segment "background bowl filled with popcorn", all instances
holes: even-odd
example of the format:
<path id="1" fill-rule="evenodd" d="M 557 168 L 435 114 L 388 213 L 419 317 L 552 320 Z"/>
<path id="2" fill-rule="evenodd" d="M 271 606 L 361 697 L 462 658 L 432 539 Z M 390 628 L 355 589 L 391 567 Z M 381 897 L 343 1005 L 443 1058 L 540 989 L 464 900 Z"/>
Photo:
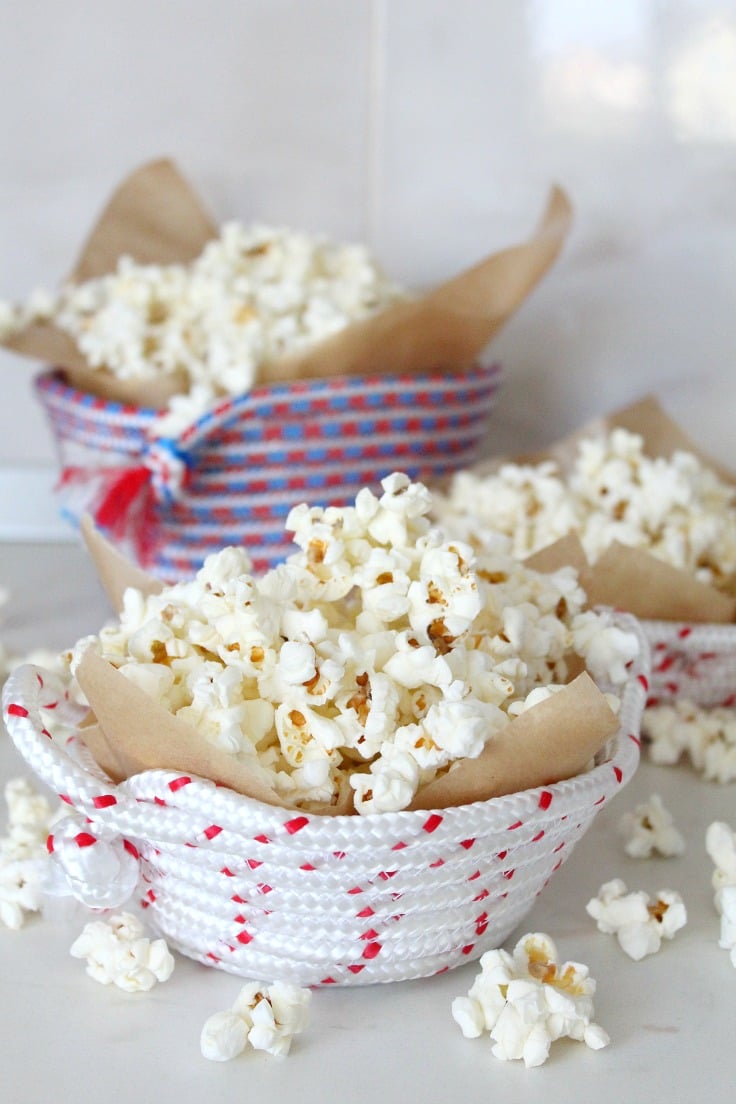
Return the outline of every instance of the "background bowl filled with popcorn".
<path id="1" fill-rule="evenodd" d="M 140 563 L 166 579 L 193 573 L 211 549 L 235 542 L 249 548 L 257 571 L 280 559 L 288 547 L 280 525 L 294 502 L 343 502 L 398 467 L 415 477 L 431 481 L 479 457 L 500 379 L 499 369 L 482 359 L 489 342 L 555 260 L 570 224 L 570 206 L 561 188 L 552 189 L 540 226 L 529 240 L 489 257 L 423 295 L 409 293 L 388 279 L 363 246 L 338 244 L 305 232 L 233 222 L 216 227 L 170 161 L 144 165 L 120 185 L 97 223 L 72 273 L 56 292 L 36 292 L 24 305 L 3 310 L 0 337 L 9 349 L 56 367 L 38 378 L 36 392 L 48 415 L 62 464 L 59 491 L 63 512 L 75 522 L 85 513 Z"/>
<path id="2" fill-rule="evenodd" d="M 655 399 L 647 398 L 575 432 L 540 454 L 514 461 L 497 461 L 454 476 L 446 495 L 435 498 L 435 518 L 451 533 L 481 548 L 503 536 L 521 559 L 571 532 L 580 539 L 581 566 L 591 600 L 631 611 L 640 619 L 652 653 L 651 705 L 683 699 L 703 707 L 732 706 L 736 698 L 736 478 L 704 454 L 664 413 Z"/>
<path id="3" fill-rule="evenodd" d="M 430 481 L 479 457 L 501 377 L 497 366 L 487 366 L 455 374 L 330 378 L 257 387 L 242 396 L 224 400 L 175 437 L 152 436 L 157 411 L 100 398 L 71 387 L 55 373 L 46 373 L 37 380 L 37 391 L 53 426 L 62 468 L 59 489 L 63 509 L 75 520 L 90 512 L 100 529 L 163 579 L 192 575 L 210 551 L 230 543 L 247 547 L 257 571 L 281 560 L 291 546 L 282 524 L 295 502 L 347 503 L 363 485 L 374 484 L 398 466 L 413 476 Z"/>

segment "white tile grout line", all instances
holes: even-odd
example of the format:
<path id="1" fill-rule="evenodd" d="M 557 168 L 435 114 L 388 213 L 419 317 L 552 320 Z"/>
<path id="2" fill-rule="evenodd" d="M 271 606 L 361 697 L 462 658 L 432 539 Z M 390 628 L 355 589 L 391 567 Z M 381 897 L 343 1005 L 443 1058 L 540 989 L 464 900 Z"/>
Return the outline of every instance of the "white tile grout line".
<path id="1" fill-rule="evenodd" d="M 0 543 L 24 541 L 45 542 L 73 542 L 78 539 L 71 525 L 61 517 L 53 489 L 58 476 L 57 470 L 54 465 L 38 466 L 21 467 L 0 467 Z"/>
<path id="2" fill-rule="evenodd" d="M 369 107 L 366 146 L 368 192 L 365 217 L 364 240 L 375 254 L 380 213 L 382 208 L 386 73 L 386 61 L 388 22 L 387 0 L 372 0 L 371 9 L 368 66 L 368 99 Z"/>

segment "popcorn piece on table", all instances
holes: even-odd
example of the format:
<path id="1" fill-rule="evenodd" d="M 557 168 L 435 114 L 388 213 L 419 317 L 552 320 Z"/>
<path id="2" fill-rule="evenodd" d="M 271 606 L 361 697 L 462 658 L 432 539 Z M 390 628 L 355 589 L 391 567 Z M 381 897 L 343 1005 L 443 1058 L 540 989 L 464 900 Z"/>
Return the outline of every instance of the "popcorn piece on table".
<path id="1" fill-rule="evenodd" d="M 174 969 L 175 961 L 163 939 L 151 940 L 144 936 L 144 929 L 137 917 L 130 913 L 124 912 L 102 920 L 88 923 L 70 949 L 71 955 L 76 958 L 86 958 L 88 975 L 103 984 L 113 984 L 128 993 L 149 991 L 156 983 L 168 980 Z"/>
<path id="2" fill-rule="evenodd" d="M 16 930 L 22 927 L 28 913 L 40 911 L 43 897 L 42 882 L 48 859 L 46 841 L 52 816 L 52 810 L 46 798 L 34 790 L 24 778 L 16 778 L 8 781 L 5 787 L 5 799 L 8 810 L 8 834 L 0 839 L 0 920 L 6 927 Z"/>
<path id="3" fill-rule="evenodd" d="M 622 816 L 619 822 L 619 831 L 625 839 L 624 848 L 628 856 L 635 858 L 647 858 L 656 853 L 663 856 L 675 856 L 681 854 L 685 847 L 685 840 L 675 825 L 671 814 L 665 807 L 660 796 L 653 793 L 648 800 Z"/>
<path id="4" fill-rule="evenodd" d="M 633 959 L 637 961 L 659 950 L 663 940 L 670 939 L 685 925 L 687 918 L 686 909 L 681 897 L 676 891 L 666 890 L 659 891 L 653 903 L 644 891 L 627 893 L 627 887 L 621 879 L 614 879 L 601 886 L 597 897 L 591 899 L 586 906 L 587 913 L 595 919 L 599 931 L 610 934 L 615 934 L 622 949 Z"/>
<path id="5" fill-rule="evenodd" d="M 719 897 L 721 916 L 721 922 L 719 943 L 720 947 L 729 951 L 732 964 L 736 967 L 736 885 L 727 885 L 720 890 Z"/>
<path id="6" fill-rule="evenodd" d="M 582 439 L 568 476 L 563 476 L 555 462 L 547 460 L 537 465 L 505 464 L 486 477 L 465 471 L 454 476 L 448 495 L 437 495 L 433 512 L 446 531 L 480 548 L 498 545 L 499 534 L 504 534 L 514 555 L 523 559 L 575 529 L 591 563 L 615 541 L 644 550 L 714 587 L 736 572 L 736 490 L 689 453 L 676 450 L 669 459 L 645 456 L 643 438 L 620 427 L 599 438 Z"/>
<path id="7" fill-rule="evenodd" d="M 249 769 L 281 798 L 301 807 L 337 803 L 352 786 L 357 812 L 395 811 L 409 805 L 418 787 L 434 779 L 458 759 L 478 757 L 485 744 L 542 688 L 551 693 L 568 678 L 567 656 L 574 645 L 598 676 L 621 682 L 638 645 L 635 637 L 612 626 L 607 613 L 585 611 L 585 596 L 572 567 L 543 575 L 500 552 L 475 557 L 469 547 L 431 528 L 428 514 L 432 499 L 426 487 L 397 472 L 383 480 L 379 497 L 364 487 L 351 507 L 294 507 L 287 521 L 299 550 L 261 578 L 251 577 L 246 554 L 232 547 L 209 557 L 195 578 L 147 597 L 128 589 L 119 623 L 103 629 L 93 646 L 125 676 L 217 747 L 248 763 Z"/>
<path id="8" fill-rule="evenodd" d="M 687 699 L 677 699 L 673 703 L 648 707 L 644 713 L 642 727 L 649 756 L 656 763 L 670 765 L 675 764 L 686 754 L 693 766 L 706 780 L 726 783 L 736 780 L 736 710 L 724 707 L 701 708 Z"/>
<path id="9" fill-rule="evenodd" d="M 522 1059 L 527 1067 L 542 1065 L 547 1060 L 552 1041 L 564 1037 L 583 1041 L 593 1049 L 601 1049 L 610 1041 L 606 1032 L 592 1020 L 594 1012 L 592 999 L 596 986 L 586 966 L 572 961 L 559 965 L 557 949 L 551 938 L 543 933 L 529 933 L 521 938 L 511 954 L 501 949 L 488 951 L 480 958 L 481 972 L 476 976 L 467 997 L 457 997 L 452 1004 L 452 1015 L 467 1038 L 476 1038 L 486 1030 L 494 1042 L 492 1053 L 502 1060 Z"/>
<path id="10" fill-rule="evenodd" d="M 714 902 L 718 911 L 722 911 L 721 900 L 723 891 L 728 887 L 736 885 L 736 833 L 730 826 L 723 822 L 715 821 L 708 826 L 705 838 L 706 851 L 714 864 L 714 870 L 712 876 L 712 884 L 715 891 Z"/>
<path id="11" fill-rule="evenodd" d="M 730 951 L 731 962 L 736 966 L 736 833 L 724 822 L 715 821 L 708 826 L 705 839 L 706 850 L 714 864 L 712 883 L 714 890 L 714 905 L 721 918 L 719 946 Z"/>
<path id="12" fill-rule="evenodd" d="M 293 1038 L 307 1027 L 312 991 L 287 983 L 278 981 L 269 986 L 260 982 L 251 982 L 243 986 L 231 1009 L 214 1014 L 206 1022 L 202 1030 L 200 1043 L 203 1056 L 213 1061 L 226 1061 L 239 1055 L 249 1045 L 255 1049 L 265 1051 L 278 1057 L 285 1057 L 289 1052 Z"/>

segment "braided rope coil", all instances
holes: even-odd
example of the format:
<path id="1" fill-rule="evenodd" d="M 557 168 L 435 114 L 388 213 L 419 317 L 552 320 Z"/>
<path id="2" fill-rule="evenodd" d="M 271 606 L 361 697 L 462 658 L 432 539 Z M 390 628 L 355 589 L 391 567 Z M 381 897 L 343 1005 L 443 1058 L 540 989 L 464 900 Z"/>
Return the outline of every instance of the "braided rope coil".
<path id="1" fill-rule="evenodd" d="M 671 701 L 677 698 L 689 699 L 701 707 L 736 706 L 736 624 L 695 624 L 650 620 L 640 622 L 650 648 L 652 663 L 650 705 Z"/>
<path id="2" fill-rule="evenodd" d="M 272 566 L 293 549 L 283 524 L 290 507 L 296 503 L 345 505 L 360 491 L 397 469 L 428 482 L 477 460 L 500 381 L 500 370 L 496 364 L 446 374 L 331 378 L 257 387 L 240 397 L 225 400 L 175 438 L 155 437 L 156 411 L 100 399 L 68 387 L 58 375 L 48 371 L 36 379 L 36 392 L 45 409 L 57 443 L 63 470 L 58 490 L 62 511 L 73 521 L 90 512 L 97 524 L 144 567 L 171 581 L 194 574 L 208 553 L 229 543 L 247 547 L 257 572 Z"/>
<path id="3" fill-rule="evenodd" d="M 640 635 L 642 653 L 623 692 L 618 730 L 592 769 L 573 778 L 523 792 L 455 808 L 354 816 L 324 817 L 268 806 L 205 780 L 162 770 L 141 773 L 116 786 L 91 762 L 77 735 L 63 748 L 47 735 L 42 715 L 49 707 L 78 719 L 53 677 L 33 666 L 20 667 L 7 681 L 3 696 L 5 723 L 17 748 L 36 774 L 69 805 L 69 817 L 54 829 L 48 845 L 73 894 L 92 907 L 117 907 L 135 892 L 155 928 L 176 949 L 195 960 L 242 976 L 276 978 L 304 985 L 361 984 L 417 978 L 443 971 L 501 944 L 522 919 L 603 806 L 632 776 L 639 760 L 639 726 L 648 690 L 649 652 L 635 618 L 618 614 L 621 626 Z"/>

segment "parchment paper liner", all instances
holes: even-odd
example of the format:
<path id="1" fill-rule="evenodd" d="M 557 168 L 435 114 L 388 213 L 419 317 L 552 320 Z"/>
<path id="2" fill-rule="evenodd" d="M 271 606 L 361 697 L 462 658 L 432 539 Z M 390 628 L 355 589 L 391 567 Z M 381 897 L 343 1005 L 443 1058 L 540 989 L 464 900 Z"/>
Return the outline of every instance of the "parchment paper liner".
<path id="1" fill-rule="evenodd" d="M 560 187 L 552 187 L 540 224 L 529 240 L 490 256 L 420 298 L 396 305 L 307 349 L 261 366 L 258 383 L 330 376 L 447 371 L 468 368 L 532 290 L 557 257 L 570 227 L 572 214 L 569 200 Z M 123 253 L 142 263 L 188 263 L 217 235 L 217 227 L 171 161 L 159 160 L 143 165 L 119 185 L 94 228 L 67 280 L 79 282 L 111 272 Z M 71 338 L 50 324 L 34 324 L 6 340 L 5 345 L 17 353 L 64 369 L 71 386 L 108 399 L 150 407 L 162 407 L 172 395 L 189 389 L 183 376 L 162 376 L 151 381 L 119 380 L 110 371 L 90 369 Z"/>
<path id="2" fill-rule="evenodd" d="M 420 790 L 410 808 L 441 808 L 481 800 L 558 781 L 581 772 L 618 728 L 617 718 L 591 678 L 584 671 L 558 693 L 509 722 L 477 759 L 460 762 L 452 771 Z M 267 803 L 289 808 L 289 803 L 249 773 L 247 766 L 207 744 L 191 726 L 180 721 L 92 651 L 86 652 L 76 674 L 92 710 L 83 731 L 84 740 L 98 763 L 116 782 L 148 769 L 169 769 L 195 774 Z M 118 610 L 126 585 L 143 586 L 145 593 L 158 593 L 164 585 L 128 564 L 86 520 L 82 530 L 110 599 Z M 565 555 L 564 547 L 544 550 L 532 560 L 538 570 L 554 570 Z M 315 810 L 329 815 L 352 813 L 351 792 L 344 792 L 338 805 Z M 575 546 L 564 542 L 576 556 Z"/>
<path id="3" fill-rule="evenodd" d="M 645 550 L 615 542 L 597 559 L 593 573 L 580 548 L 577 565 L 591 605 L 602 604 L 624 609 L 642 619 L 697 623 L 727 623 L 736 621 L 736 579 L 726 580 L 723 589 L 699 582 L 689 573 L 666 563 Z M 581 440 L 602 436 L 619 426 L 642 436 L 647 456 L 669 458 L 675 450 L 689 451 L 731 485 L 736 484 L 736 477 L 696 445 L 692 440 L 664 411 L 655 397 L 648 396 L 603 418 L 593 420 L 543 451 L 521 454 L 512 458 L 498 458 L 475 465 L 473 471 L 480 475 L 489 474 L 506 462 L 537 464 L 554 459 L 563 477 L 571 470 Z M 565 555 L 573 556 L 572 545 L 566 545 Z"/>

